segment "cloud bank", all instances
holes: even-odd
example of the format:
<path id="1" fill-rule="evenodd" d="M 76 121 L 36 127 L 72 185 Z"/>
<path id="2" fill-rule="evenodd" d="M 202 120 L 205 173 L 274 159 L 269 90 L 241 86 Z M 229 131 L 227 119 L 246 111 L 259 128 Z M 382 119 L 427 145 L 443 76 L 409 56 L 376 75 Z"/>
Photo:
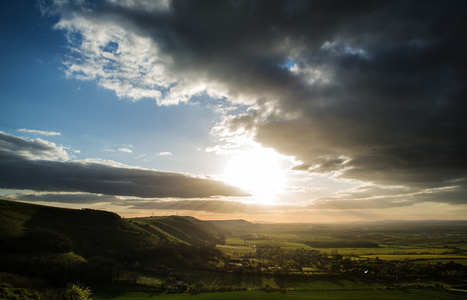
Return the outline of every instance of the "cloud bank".
<path id="1" fill-rule="evenodd" d="M 467 169 L 467 123 L 465 117 L 467 110 L 467 57 L 467 41 L 464 36 L 466 1 L 181 1 L 104 1 L 97 5 L 88 5 L 81 1 L 58 1 L 43 10 L 60 18 L 55 28 L 66 31 L 72 51 L 65 63 L 67 76 L 85 80 L 96 80 L 101 86 L 113 90 L 119 96 L 133 99 L 154 98 L 161 105 L 177 104 L 203 92 L 212 97 L 226 99 L 233 105 L 247 105 L 247 110 L 227 112 L 217 130 L 218 134 L 246 132 L 265 147 L 271 147 L 300 161 L 293 169 L 297 171 L 332 174 L 337 177 L 386 186 L 402 186 L 413 193 L 431 193 L 430 201 L 466 202 L 462 194 L 466 187 Z M 438 192 L 450 199 L 434 199 Z M 448 192 L 453 190 L 462 192 L 455 195 Z"/>
<path id="2" fill-rule="evenodd" d="M 187 198 L 221 196 L 246 196 L 242 191 L 218 181 L 188 175 L 179 173 L 163 172 L 127 166 L 113 162 L 94 160 L 70 161 L 62 147 L 40 139 L 28 140 L 20 138 L 0 132 L 0 188 L 11 189 L 27 189 L 39 191 L 72 192 L 83 192 L 119 196 L 132 196 L 146 198 Z"/>

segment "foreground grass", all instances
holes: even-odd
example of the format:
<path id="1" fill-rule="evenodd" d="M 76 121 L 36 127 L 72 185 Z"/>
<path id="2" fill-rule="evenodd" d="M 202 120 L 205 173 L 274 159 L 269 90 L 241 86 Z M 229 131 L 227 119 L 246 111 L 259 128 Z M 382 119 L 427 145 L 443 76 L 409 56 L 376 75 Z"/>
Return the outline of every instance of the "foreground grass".
<path id="1" fill-rule="evenodd" d="M 123 300 L 138 299 L 142 300 L 151 299 L 168 299 L 172 300 L 179 299 L 190 299 L 194 300 L 215 299 L 304 299 L 370 299 L 386 300 L 409 299 L 453 300 L 458 299 L 463 296 L 458 294 L 436 291 L 412 290 L 366 290 L 362 291 L 356 290 L 348 291 L 307 291 L 269 292 L 252 291 L 236 292 L 203 293 L 196 295 L 186 294 L 172 294 L 162 293 L 158 294 L 143 292 L 131 292 L 115 296 L 102 294 L 97 296 L 96 299 L 115 300 Z"/>

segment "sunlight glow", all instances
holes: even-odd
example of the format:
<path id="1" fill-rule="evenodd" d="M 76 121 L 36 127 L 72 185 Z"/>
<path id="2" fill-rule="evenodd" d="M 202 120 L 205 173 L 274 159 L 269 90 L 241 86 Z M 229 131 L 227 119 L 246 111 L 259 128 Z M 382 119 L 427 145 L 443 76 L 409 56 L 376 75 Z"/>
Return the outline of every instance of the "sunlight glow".
<path id="1" fill-rule="evenodd" d="M 285 178 L 280 166 L 279 155 L 271 149 L 258 148 L 250 151 L 240 153 L 231 158 L 226 168 L 224 175 L 225 181 L 230 184 L 241 188 L 252 194 L 256 202 L 263 203 L 272 203 L 277 193 L 281 192 L 285 185 Z"/>

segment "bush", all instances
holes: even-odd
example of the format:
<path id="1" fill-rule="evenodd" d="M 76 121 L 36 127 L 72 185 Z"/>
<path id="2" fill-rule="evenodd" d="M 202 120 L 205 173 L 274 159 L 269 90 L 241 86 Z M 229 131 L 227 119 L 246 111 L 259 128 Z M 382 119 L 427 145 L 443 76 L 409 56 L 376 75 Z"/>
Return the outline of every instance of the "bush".
<path id="1" fill-rule="evenodd" d="M 11 300 L 21 299 L 28 300 L 33 300 L 40 299 L 39 295 L 36 291 L 32 291 L 24 288 L 18 288 L 14 287 L 9 284 L 5 283 L 0 283 L 0 299 Z"/>
<path id="2" fill-rule="evenodd" d="M 67 300 L 92 300 L 92 293 L 90 289 L 77 284 L 68 284 L 67 288 L 65 291 L 65 297 L 63 297 Z"/>

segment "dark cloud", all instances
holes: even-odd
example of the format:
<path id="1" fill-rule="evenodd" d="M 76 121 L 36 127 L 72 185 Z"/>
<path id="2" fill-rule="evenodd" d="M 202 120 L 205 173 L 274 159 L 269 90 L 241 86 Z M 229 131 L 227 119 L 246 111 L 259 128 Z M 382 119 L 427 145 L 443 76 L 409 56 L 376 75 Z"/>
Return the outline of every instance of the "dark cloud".
<path id="1" fill-rule="evenodd" d="M 18 200 L 32 202 L 44 202 L 59 203 L 82 204 L 107 203 L 117 203 L 123 200 L 118 197 L 110 195 L 95 194 L 85 193 L 50 193 L 44 192 L 40 193 L 34 192 L 36 193 L 16 193 L 3 196 L 2 195 L 2 199 L 11 200 Z"/>
<path id="2" fill-rule="evenodd" d="M 48 157 L 46 153 L 57 151 L 56 146 L 46 143 L 26 140 L 2 133 L 0 137 L 0 187 L 8 189 L 29 189 L 39 191 L 54 191 L 83 192 L 122 196 L 133 196 L 147 198 L 154 198 L 173 197 L 186 198 L 220 196 L 246 196 L 242 191 L 218 181 L 190 176 L 185 174 L 165 172 L 121 166 L 115 163 L 111 165 L 102 163 L 83 161 L 65 161 L 67 162 L 39 159 L 43 156 Z M 37 159 L 31 159 L 31 153 L 35 153 Z"/>
<path id="3" fill-rule="evenodd" d="M 129 206 L 130 209 L 154 210 L 185 211 L 203 211 L 211 213 L 224 213 L 228 214 L 232 213 L 249 214 L 259 214 L 282 213 L 303 208 L 291 205 L 264 205 L 252 203 L 245 203 L 237 201 L 223 200 L 192 199 L 188 200 L 164 200 L 156 199 L 150 200 L 130 199 L 119 202 L 120 205 Z"/>
<path id="4" fill-rule="evenodd" d="M 424 189 L 405 187 L 400 186 L 396 187 L 366 186 L 361 186 L 349 191 L 342 193 L 336 197 L 326 197 L 315 200 L 313 203 L 306 206 L 307 209 L 329 209 L 346 210 L 387 209 L 401 207 L 407 207 L 422 203 L 430 202 L 435 203 L 443 203 L 451 205 L 459 205 L 466 204 L 465 196 L 467 192 L 466 182 L 457 182 L 457 185 L 453 185 L 439 188 L 428 188 Z"/>
<path id="5" fill-rule="evenodd" d="M 158 200 L 144 201 L 132 199 L 122 202 L 122 205 L 128 205 L 132 209 L 140 209 L 171 210 L 181 210 L 202 211 L 218 213 L 251 213 L 260 211 L 259 206 L 257 205 L 247 204 L 235 201 L 215 200 L 177 200 L 179 201 L 171 200 Z"/>
<path id="6" fill-rule="evenodd" d="M 131 210 L 146 210 L 169 211 L 201 211 L 213 213 L 244 213 L 255 214 L 267 212 L 291 210 L 296 208 L 289 206 L 274 206 L 262 205 L 251 203 L 245 203 L 231 200 L 211 199 L 147 199 L 132 197 L 124 197 L 109 195 L 86 193 L 74 193 L 60 192 L 56 193 L 44 192 L 35 192 L 33 193 L 16 193 L 2 196 L 2 199 L 32 202 L 59 203 L 64 203 L 81 205 L 101 203 L 109 203 L 125 207 Z"/>
<path id="7" fill-rule="evenodd" d="M 320 173 L 335 172 L 341 177 L 384 184 L 429 187 L 449 186 L 452 181 L 467 178 L 467 124 L 465 117 L 467 110 L 467 56 L 467 41 L 465 37 L 467 2 L 463 1 L 172 1 L 168 10 L 145 10 L 135 5 L 104 4 L 89 10 L 73 10 L 89 20 L 115 19 L 136 35 L 150 38 L 167 60 L 165 72 L 183 82 L 203 78 L 204 82 L 224 89 L 225 96 L 233 101 L 255 101 L 248 115 L 230 117 L 226 122 L 230 129 L 244 128 L 252 131 L 257 141 L 282 153 L 294 156 L 303 163 L 294 169 Z"/>
<path id="8" fill-rule="evenodd" d="M 29 160 L 40 159 L 50 160 L 54 159 L 67 160 L 69 159 L 67 152 L 61 147 L 51 142 L 43 140 L 39 138 L 34 140 L 28 140 L 23 138 L 19 138 L 5 133 L 0 130 L 0 153 L 4 153 L 11 157 L 11 159 L 20 158 Z"/>

